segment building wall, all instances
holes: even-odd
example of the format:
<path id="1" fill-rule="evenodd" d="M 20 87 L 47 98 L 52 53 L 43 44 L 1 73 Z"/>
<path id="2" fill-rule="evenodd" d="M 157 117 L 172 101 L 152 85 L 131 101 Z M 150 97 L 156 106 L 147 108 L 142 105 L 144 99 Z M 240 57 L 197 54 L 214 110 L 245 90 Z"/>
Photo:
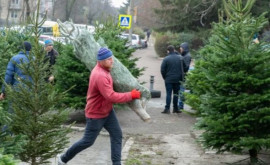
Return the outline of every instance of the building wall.
<path id="1" fill-rule="evenodd" d="M 6 24 L 6 19 L 8 15 L 8 19 L 9 23 L 13 24 L 17 24 L 19 22 L 21 14 L 22 14 L 23 8 L 23 0 L 1 0 L 1 8 L 0 13 L 1 11 L 0 18 L 1 19 L 0 23 L 2 26 Z M 9 4 L 10 1 L 10 6 Z M 9 10 L 9 14 L 8 12 Z"/>
<path id="2" fill-rule="evenodd" d="M 24 19 L 25 21 L 26 5 L 24 4 L 24 0 L 5 0 L 0 0 L 0 26 L 5 26 L 6 24 L 6 19 L 8 15 L 8 17 L 9 25 L 20 24 Z M 52 0 L 41 0 L 40 5 L 40 16 L 44 16 L 44 14 L 46 10 L 50 10 L 52 7 Z M 35 0 L 29 0 L 30 10 L 31 8 L 31 13 L 35 11 L 36 9 L 36 5 L 37 1 Z M 8 14 L 8 8 L 9 10 L 9 17 Z M 10 7 L 9 5 L 9 1 L 10 1 Z"/>

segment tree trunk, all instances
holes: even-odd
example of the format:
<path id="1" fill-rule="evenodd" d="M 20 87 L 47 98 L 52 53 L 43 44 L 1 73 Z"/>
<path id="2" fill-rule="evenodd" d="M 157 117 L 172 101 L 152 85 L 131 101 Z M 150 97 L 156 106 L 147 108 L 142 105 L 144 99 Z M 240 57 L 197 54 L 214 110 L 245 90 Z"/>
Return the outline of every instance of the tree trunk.
<path id="1" fill-rule="evenodd" d="M 25 4 L 23 2 L 22 11 L 20 17 L 20 23 L 24 23 L 25 21 Z"/>
<path id="2" fill-rule="evenodd" d="M 9 0 L 8 3 L 8 11 L 6 19 L 6 26 L 9 27 L 9 20 L 10 12 L 10 8 L 11 0 Z"/>
<path id="3" fill-rule="evenodd" d="M 55 4 L 55 0 L 52 0 L 53 7 L 52 12 L 52 20 L 55 21 L 56 20 L 55 15 L 55 11 L 56 9 Z"/>
<path id="4" fill-rule="evenodd" d="M 30 16 L 31 10 L 30 9 L 29 0 L 25 0 L 26 8 L 26 22 L 28 23 L 30 20 Z"/>
<path id="5" fill-rule="evenodd" d="M 71 13 L 73 7 L 76 0 L 70 0 L 72 1 L 66 0 L 66 18 L 65 18 L 67 22 L 69 20 Z"/>
<path id="6" fill-rule="evenodd" d="M 251 165 L 256 165 L 258 162 L 258 151 L 256 149 L 253 149 L 249 150 L 249 152 Z"/>

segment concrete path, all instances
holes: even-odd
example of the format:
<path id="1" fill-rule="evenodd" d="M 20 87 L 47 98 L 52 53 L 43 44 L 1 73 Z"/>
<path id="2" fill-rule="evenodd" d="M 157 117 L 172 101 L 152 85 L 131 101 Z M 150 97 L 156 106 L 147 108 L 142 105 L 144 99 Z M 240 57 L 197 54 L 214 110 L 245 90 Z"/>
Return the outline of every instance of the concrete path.
<path id="1" fill-rule="evenodd" d="M 201 132 L 194 131 L 193 127 L 196 121 L 196 118 L 186 113 L 176 114 L 162 114 L 165 104 L 165 98 L 166 94 L 163 80 L 160 74 L 160 66 L 162 59 L 158 58 L 154 50 L 153 41 L 150 40 L 149 48 L 138 50 L 134 53 L 134 57 L 141 58 L 136 64 L 140 67 L 146 67 L 144 75 L 139 78 L 139 82 L 144 82 L 146 87 L 150 88 L 150 76 L 155 76 L 154 89 L 161 91 L 161 98 L 154 98 L 150 100 L 147 106 L 147 111 L 151 117 L 151 121 L 146 123 L 141 120 L 134 112 L 127 108 L 126 110 L 118 110 L 117 114 L 124 136 L 122 153 L 123 165 L 168 165 L 172 164 L 177 165 L 221 165 L 238 161 L 247 158 L 247 155 L 235 155 L 228 153 L 218 155 L 213 151 L 205 151 L 196 141 L 196 139 Z M 111 165 L 110 154 L 110 140 L 107 132 L 103 130 L 93 146 L 80 153 L 72 160 L 67 164 L 72 165 Z M 70 134 L 70 145 L 81 138 L 83 135 L 83 131 L 75 131 Z M 261 156 L 265 161 L 270 164 L 270 160 L 265 156 Z M 51 164 L 56 165 L 56 159 L 51 159 Z M 186 105 L 185 110 L 190 111 L 190 107 Z M 243 164 L 247 164 L 245 161 Z"/>

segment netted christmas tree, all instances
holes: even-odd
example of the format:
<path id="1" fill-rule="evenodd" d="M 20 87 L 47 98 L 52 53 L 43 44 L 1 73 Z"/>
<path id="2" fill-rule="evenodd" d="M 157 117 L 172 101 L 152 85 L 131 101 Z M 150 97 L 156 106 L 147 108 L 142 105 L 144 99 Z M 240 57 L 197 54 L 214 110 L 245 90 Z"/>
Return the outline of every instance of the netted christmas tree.
<path id="1" fill-rule="evenodd" d="M 249 0 L 245 1 L 239 0 L 223 0 L 226 15 L 221 17 L 220 23 L 213 24 L 213 32 L 208 44 L 200 51 L 201 59 L 195 64 L 195 69 L 188 78 L 188 85 L 191 88 L 199 109 L 201 117 L 197 124 L 198 128 L 204 130 L 201 136 L 201 141 L 206 148 L 216 149 L 219 152 L 230 151 L 240 153 L 244 151 L 248 151 L 251 164 L 257 164 L 261 163 L 258 157 L 258 153 L 264 149 L 269 149 L 270 145 L 270 74 L 269 66 L 270 64 L 270 51 L 267 47 L 264 42 L 258 43 L 253 43 L 253 37 L 268 23 L 265 17 L 265 13 L 256 18 L 252 17 L 250 11 L 255 0 Z"/>
<path id="2" fill-rule="evenodd" d="M 21 70 L 23 74 L 31 78 L 29 79 L 24 79 L 15 75 L 15 79 L 20 82 L 15 86 L 13 86 L 6 84 L 6 96 L 13 111 L 11 118 L 12 122 L 9 126 L 13 134 L 22 134 L 26 136 L 27 143 L 19 154 L 21 160 L 32 165 L 46 164 L 50 158 L 54 157 L 56 154 L 61 152 L 69 141 L 67 135 L 70 131 L 70 129 L 61 125 L 67 120 L 69 111 L 56 108 L 61 103 L 61 99 L 66 96 L 64 94 L 57 91 L 52 83 L 47 82 L 49 64 L 44 61 L 46 61 L 44 56 L 43 47 L 38 43 L 39 34 L 38 27 L 44 23 L 45 19 L 38 23 L 38 17 L 40 0 L 37 0 L 37 14 L 33 19 L 29 20 L 35 26 L 33 31 L 35 36 L 34 41 L 32 41 L 32 49 L 27 57 L 29 62 L 18 64 L 17 65 Z"/>

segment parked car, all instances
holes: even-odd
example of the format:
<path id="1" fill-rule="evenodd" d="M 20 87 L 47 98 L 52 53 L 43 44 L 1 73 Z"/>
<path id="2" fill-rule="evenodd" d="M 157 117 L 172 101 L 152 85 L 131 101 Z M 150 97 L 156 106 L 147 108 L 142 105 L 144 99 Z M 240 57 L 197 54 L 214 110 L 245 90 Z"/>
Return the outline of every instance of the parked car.
<path id="1" fill-rule="evenodd" d="M 142 46 L 141 40 L 139 35 L 136 34 L 132 34 L 132 39 L 131 43 L 128 43 L 128 46 L 132 48 L 141 48 Z M 120 37 L 124 39 L 128 39 L 129 38 L 129 34 L 125 33 L 121 34 Z"/>
<path id="2" fill-rule="evenodd" d="M 141 48 L 147 48 L 148 46 L 147 40 L 143 40 L 142 38 L 141 43 Z"/>

